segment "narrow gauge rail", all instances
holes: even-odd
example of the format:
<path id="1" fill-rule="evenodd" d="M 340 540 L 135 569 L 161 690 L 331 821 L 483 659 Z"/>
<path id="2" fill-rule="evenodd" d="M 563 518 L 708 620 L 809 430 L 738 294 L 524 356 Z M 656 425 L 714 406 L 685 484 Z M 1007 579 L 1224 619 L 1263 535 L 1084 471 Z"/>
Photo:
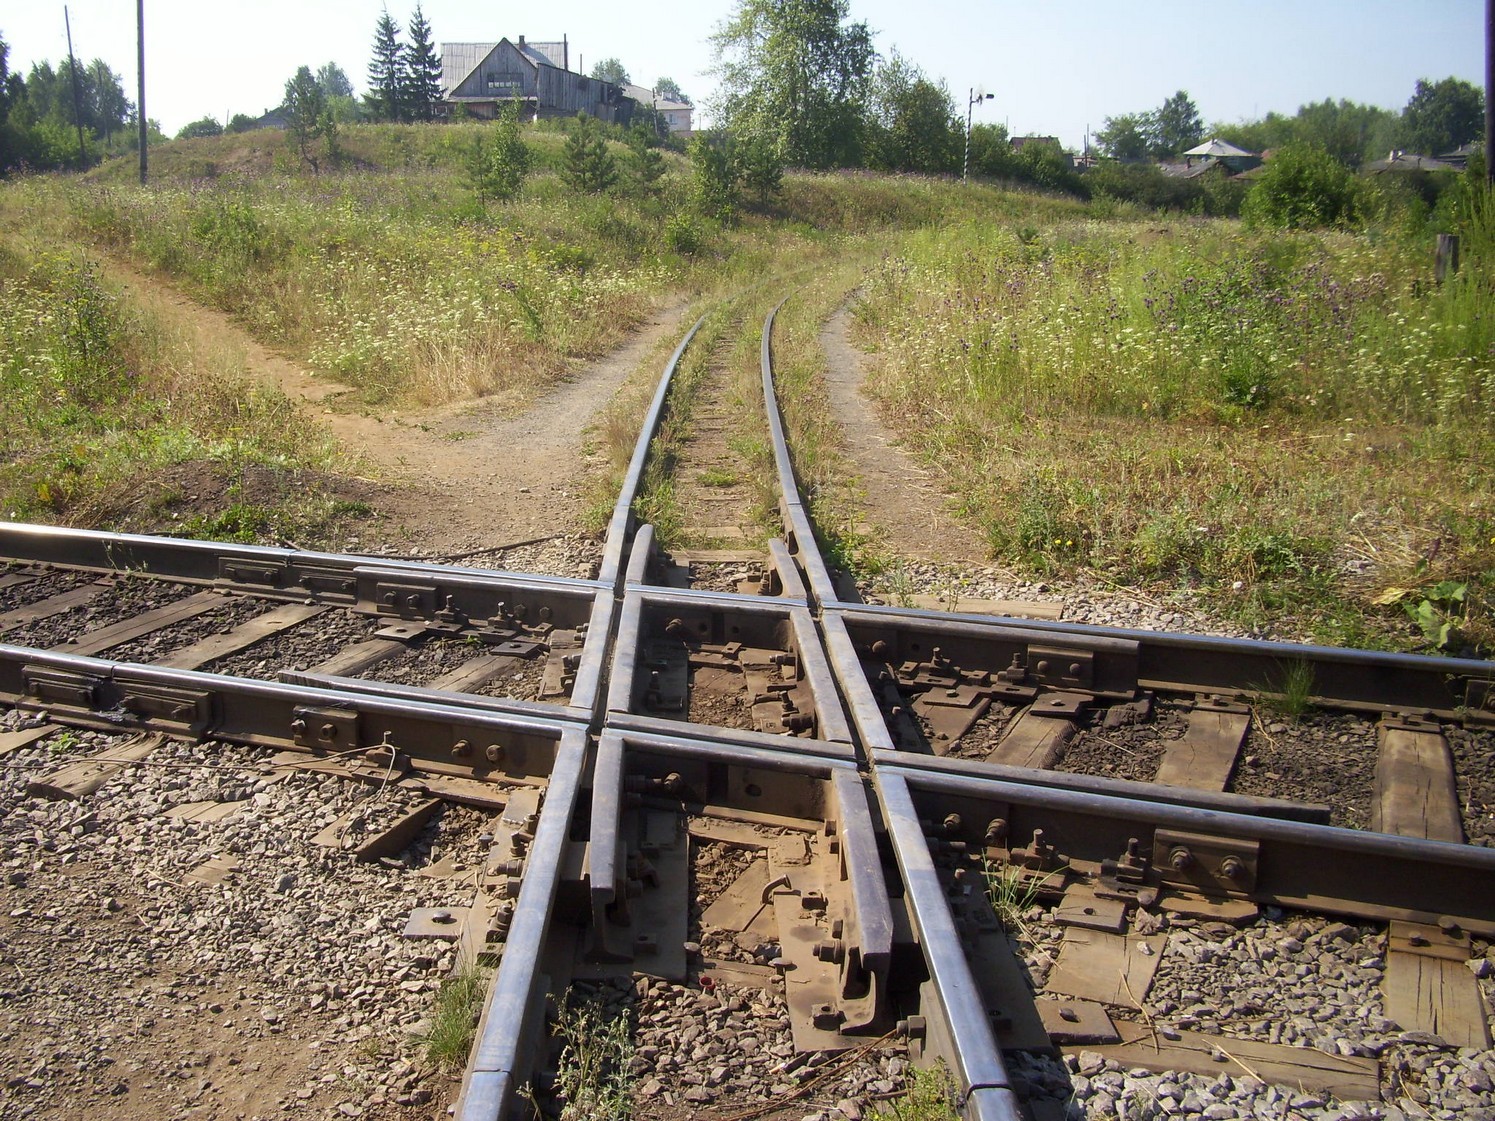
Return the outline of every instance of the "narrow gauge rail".
<path id="1" fill-rule="evenodd" d="M 771 543 L 761 595 L 681 590 L 651 582 L 667 567 L 633 508 L 653 438 L 670 407 L 670 382 L 700 323 L 679 344 L 657 389 L 614 512 L 598 578 L 584 581 L 142 537 L 1 525 L 0 700 L 61 723 L 277 746 L 354 775 L 398 769 L 432 795 L 500 809 L 489 875 L 461 936 L 475 958 L 498 961 L 456 1113 L 473 1121 L 515 1116 L 548 1060 L 546 1003 L 573 982 L 601 986 L 643 975 L 665 982 L 782 985 L 795 1047 L 834 1052 L 896 1036 L 920 1062 L 945 1062 L 967 1118 L 1019 1118 L 1026 1081 L 1012 1076 L 1010 1057 L 1085 1040 L 1126 1044 L 1133 1028 L 1106 1015 L 1138 1000 L 1035 1001 L 984 889 L 993 874 L 1095 934 L 1064 949 L 1070 974 L 1117 973 L 1160 913 L 1239 923 L 1264 907 L 1292 907 L 1390 924 L 1388 986 L 1446 989 L 1447 997 L 1409 1009 L 1402 1026 L 1488 1048 L 1488 1015 L 1467 959 L 1472 937 L 1495 935 L 1495 849 L 1490 849 L 1495 667 L 1482 663 L 879 608 L 842 601 L 818 551 L 772 391 L 772 313 L 762 328 L 762 381 L 779 485 L 783 540 Z M 1243 790 L 1253 752 L 1272 736 L 1258 709 L 1295 674 L 1315 708 L 1355 723 L 1346 749 L 1370 772 L 1359 830 L 1332 823 L 1336 807 Z M 693 853 L 711 843 L 753 854 L 714 906 L 722 929 L 776 944 L 776 961 L 741 961 L 688 941 Z M 1131 779 L 1062 771 L 1071 747 L 1102 731 L 1134 745 L 1154 731 L 1153 764 Z M 1173 1033 L 1154 1065 L 1198 1062 L 1197 1043 Z M 294 668 L 257 678 L 247 670 L 283 654 Z M 76 611 L 91 602 L 99 625 L 77 635 Z M 1336 1069 L 1324 1078 L 1365 1081 L 1365 1071 Z"/>

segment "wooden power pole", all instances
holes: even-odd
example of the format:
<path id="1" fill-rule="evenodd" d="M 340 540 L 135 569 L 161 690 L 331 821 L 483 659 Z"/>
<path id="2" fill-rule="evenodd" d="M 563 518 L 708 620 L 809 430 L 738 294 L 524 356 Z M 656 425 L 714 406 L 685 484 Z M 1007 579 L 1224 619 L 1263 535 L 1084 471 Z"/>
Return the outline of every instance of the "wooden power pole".
<path id="1" fill-rule="evenodd" d="M 1486 0 L 1486 49 L 1484 153 L 1485 173 L 1487 185 L 1495 186 L 1495 0 Z"/>
<path id="2" fill-rule="evenodd" d="M 139 180 L 143 187 L 147 182 L 147 150 L 148 128 L 146 112 L 145 83 L 145 49 L 143 11 L 144 0 L 137 0 L 138 98 L 138 111 Z"/>
<path id="3" fill-rule="evenodd" d="M 80 171 L 86 163 L 86 153 L 81 112 L 81 98 L 79 77 L 71 39 L 70 18 L 67 6 L 64 6 L 64 13 L 74 110 L 78 139 L 78 159 Z"/>

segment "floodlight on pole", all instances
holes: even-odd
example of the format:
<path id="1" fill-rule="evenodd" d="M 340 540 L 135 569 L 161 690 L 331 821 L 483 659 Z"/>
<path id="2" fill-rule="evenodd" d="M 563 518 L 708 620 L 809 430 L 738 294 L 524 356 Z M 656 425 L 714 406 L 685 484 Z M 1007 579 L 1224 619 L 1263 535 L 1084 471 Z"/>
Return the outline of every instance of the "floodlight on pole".
<path id="1" fill-rule="evenodd" d="M 967 120 L 965 138 L 965 149 L 963 162 L 962 179 L 963 183 L 967 182 L 968 178 L 973 108 L 975 104 L 985 100 L 994 99 L 994 94 L 986 93 L 982 87 L 974 87 L 969 90 Z"/>

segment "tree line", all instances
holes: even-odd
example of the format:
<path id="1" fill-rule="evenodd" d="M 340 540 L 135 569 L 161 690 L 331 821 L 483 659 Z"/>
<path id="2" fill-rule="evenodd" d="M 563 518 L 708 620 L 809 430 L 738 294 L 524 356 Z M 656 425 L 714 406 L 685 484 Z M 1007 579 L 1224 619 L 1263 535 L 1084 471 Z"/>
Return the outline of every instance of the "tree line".
<path id="1" fill-rule="evenodd" d="M 135 117 L 135 104 L 125 95 L 121 78 L 98 58 L 86 64 L 65 60 L 55 67 L 47 61 L 34 64 L 26 77 L 9 70 L 9 46 L 0 36 L 0 172 L 20 167 L 49 168 L 86 165 L 117 144 L 131 145 L 136 141 L 131 127 Z M 80 125 L 83 139 L 81 152 L 79 142 Z"/>
<path id="2" fill-rule="evenodd" d="M 1439 81 L 1419 80 L 1409 101 L 1400 111 L 1332 99 L 1301 106 L 1293 116 L 1272 112 L 1256 121 L 1213 124 L 1210 134 L 1254 153 L 1296 144 L 1320 149 L 1353 171 L 1396 150 L 1433 157 L 1452 152 L 1482 135 L 1484 111 L 1484 93 L 1472 83 L 1451 77 Z M 1106 118 L 1095 139 L 1101 154 L 1125 162 L 1167 159 L 1200 142 L 1207 131 L 1189 96 L 1181 90 L 1156 110 L 1128 113 Z"/>

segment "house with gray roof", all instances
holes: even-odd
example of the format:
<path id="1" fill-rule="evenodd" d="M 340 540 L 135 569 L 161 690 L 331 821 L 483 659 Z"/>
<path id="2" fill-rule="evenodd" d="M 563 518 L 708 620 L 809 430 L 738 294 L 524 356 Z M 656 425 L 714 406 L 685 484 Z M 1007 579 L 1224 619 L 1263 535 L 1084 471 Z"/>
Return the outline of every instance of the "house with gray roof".
<path id="1" fill-rule="evenodd" d="M 492 120 L 504 104 L 517 103 L 521 120 L 573 116 L 582 111 L 599 120 L 627 124 L 633 107 L 620 86 L 569 71 L 569 45 L 566 38 L 559 42 L 530 43 L 521 35 L 515 44 L 506 38 L 494 43 L 443 43 L 441 50 L 442 69 L 440 114 L 448 119 L 461 108 L 470 116 Z"/>
<path id="2" fill-rule="evenodd" d="M 693 106 L 689 101 L 679 101 L 658 96 L 654 90 L 631 84 L 624 84 L 622 88 L 625 96 L 643 106 L 652 108 L 662 117 L 671 133 L 680 133 L 689 134 L 693 128 L 692 120 Z"/>

